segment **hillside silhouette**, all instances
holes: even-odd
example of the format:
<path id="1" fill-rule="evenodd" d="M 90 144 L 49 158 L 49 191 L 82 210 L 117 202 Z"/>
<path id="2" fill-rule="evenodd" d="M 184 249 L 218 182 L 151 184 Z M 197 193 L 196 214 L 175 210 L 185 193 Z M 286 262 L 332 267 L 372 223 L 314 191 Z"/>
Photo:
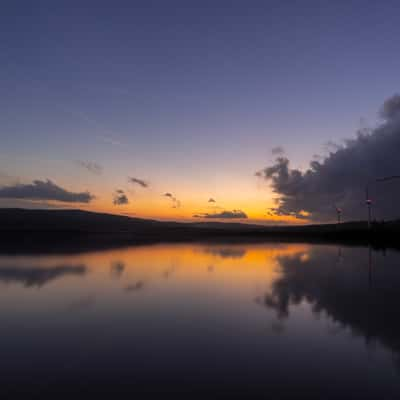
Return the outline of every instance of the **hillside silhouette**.
<path id="1" fill-rule="evenodd" d="M 336 241 L 354 244 L 372 244 L 378 246 L 386 246 L 399 247 L 400 221 L 374 223 L 369 231 L 365 221 L 349 222 L 339 224 L 269 226 L 219 222 L 202 222 L 190 223 L 168 222 L 77 210 L 39 210 L 17 209 L 0 209 L 0 251 L 8 251 L 28 249 L 46 252 L 71 249 L 92 249 L 98 247 L 146 243 L 207 240 L 240 241 L 266 240 L 307 241 Z"/>

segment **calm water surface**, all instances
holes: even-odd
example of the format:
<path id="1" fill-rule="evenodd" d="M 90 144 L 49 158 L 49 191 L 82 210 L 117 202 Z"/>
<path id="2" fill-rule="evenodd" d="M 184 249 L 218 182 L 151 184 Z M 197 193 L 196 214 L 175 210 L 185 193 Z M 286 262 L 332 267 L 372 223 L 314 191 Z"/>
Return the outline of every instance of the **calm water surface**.
<path id="1" fill-rule="evenodd" d="M 68 255 L 0 255 L 0 392 L 10 397 L 26 393 L 28 398 L 58 397 L 62 394 L 79 394 L 82 398 L 94 392 L 114 394 L 128 392 L 141 398 L 146 394 L 169 393 L 188 398 L 198 395 L 241 397 L 256 394 L 266 398 L 298 397 L 339 398 L 400 398 L 400 253 L 389 251 L 383 253 L 361 248 L 299 244 L 246 244 L 242 245 L 181 244 L 144 246 Z"/>

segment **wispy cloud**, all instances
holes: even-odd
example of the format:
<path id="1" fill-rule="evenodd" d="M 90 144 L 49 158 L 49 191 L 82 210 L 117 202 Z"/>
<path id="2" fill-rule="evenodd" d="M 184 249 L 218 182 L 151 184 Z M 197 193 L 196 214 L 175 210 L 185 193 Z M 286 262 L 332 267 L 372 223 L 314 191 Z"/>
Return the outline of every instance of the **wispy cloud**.
<path id="1" fill-rule="evenodd" d="M 110 144 L 114 146 L 122 146 L 122 142 L 112 137 L 106 136 L 99 136 L 100 140 L 104 142 L 105 143 Z"/>
<path id="2" fill-rule="evenodd" d="M 24 199 L 29 200 L 52 200 L 61 202 L 82 203 L 89 203 L 95 197 L 87 191 L 85 192 L 71 192 L 57 185 L 50 180 L 43 181 L 39 180 L 35 180 L 30 184 L 17 184 L 0 187 L 0 198 Z"/>
<path id="3" fill-rule="evenodd" d="M 100 122 L 96 119 L 90 116 L 86 112 L 79 110 L 64 106 L 59 106 L 63 111 L 75 117 L 79 117 L 81 120 L 85 121 L 86 124 L 90 125 L 95 128 L 97 132 L 103 133 L 94 137 L 99 140 L 105 143 L 110 144 L 114 146 L 122 146 L 122 143 L 118 140 L 114 138 L 114 133 L 105 127 L 103 123 Z"/>
<path id="4" fill-rule="evenodd" d="M 96 175 L 101 175 L 103 170 L 103 167 L 97 163 L 88 161 L 77 160 L 79 161 L 76 161 L 77 165 L 78 165 L 83 168 Z"/>
<path id="5" fill-rule="evenodd" d="M 132 177 L 128 177 L 128 181 L 133 184 L 136 184 L 144 188 L 148 188 L 149 187 L 149 183 L 146 181 L 138 178 Z"/>
<path id="6" fill-rule="evenodd" d="M 277 146 L 271 149 L 272 156 L 273 155 L 281 155 L 285 153 L 283 152 L 285 152 L 283 147 L 281 146 Z"/>

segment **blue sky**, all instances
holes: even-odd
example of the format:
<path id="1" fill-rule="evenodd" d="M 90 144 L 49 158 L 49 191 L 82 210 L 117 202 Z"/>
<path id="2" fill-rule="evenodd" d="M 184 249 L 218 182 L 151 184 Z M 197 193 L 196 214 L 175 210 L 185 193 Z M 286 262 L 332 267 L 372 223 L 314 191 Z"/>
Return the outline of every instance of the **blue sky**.
<path id="1" fill-rule="evenodd" d="M 374 126 L 377 111 L 385 98 L 397 92 L 400 61 L 397 40 L 400 34 L 398 2 L 322 1 L 283 2 L 279 1 L 36 1 L 4 1 L 0 18 L 0 109 L 0 173 L 23 183 L 35 179 L 49 179 L 75 190 L 89 190 L 98 196 L 93 208 L 112 210 L 112 190 L 126 188 L 126 177 L 132 175 L 151 181 L 154 193 L 133 192 L 129 212 L 157 217 L 177 210 L 161 210 L 160 192 L 172 191 L 188 198 L 188 209 L 172 216 L 179 219 L 201 210 L 205 198 L 217 195 L 223 207 L 236 208 L 232 197 L 237 197 L 239 209 L 246 208 L 246 192 L 255 218 L 260 218 L 261 211 L 271 199 L 271 192 L 254 181 L 254 172 L 271 162 L 270 149 L 281 144 L 296 167 L 305 168 L 314 154 L 323 152 L 324 143 L 354 136 L 362 118 Z M 76 166 L 76 159 L 99 163 L 105 171 L 101 177 L 86 175 Z"/>

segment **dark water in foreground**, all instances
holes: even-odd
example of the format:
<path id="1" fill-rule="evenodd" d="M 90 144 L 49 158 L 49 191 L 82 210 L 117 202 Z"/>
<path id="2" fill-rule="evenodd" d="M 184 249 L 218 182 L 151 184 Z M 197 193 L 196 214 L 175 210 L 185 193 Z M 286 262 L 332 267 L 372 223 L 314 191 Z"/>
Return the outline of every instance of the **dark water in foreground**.
<path id="1" fill-rule="evenodd" d="M 127 392 L 138 398 L 145 398 L 145 394 L 164 395 L 171 392 L 177 397 L 190 399 L 196 395 L 214 397 L 223 395 L 244 397 L 257 394 L 262 398 L 400 398 L 400 253 L 389 251 L 385 254 L 361 248 L 298 244 L 256 244 L 234 245 L 181 244 L 137 247 L 70 255 L 28 256 L 0 256 L 0 392 L 3 398 L 14 398 L 25 393 L 27 398 L 58 398 L 62 395 L 78 394 L 80 399 L 96 392 L 109 396 Z"/>

